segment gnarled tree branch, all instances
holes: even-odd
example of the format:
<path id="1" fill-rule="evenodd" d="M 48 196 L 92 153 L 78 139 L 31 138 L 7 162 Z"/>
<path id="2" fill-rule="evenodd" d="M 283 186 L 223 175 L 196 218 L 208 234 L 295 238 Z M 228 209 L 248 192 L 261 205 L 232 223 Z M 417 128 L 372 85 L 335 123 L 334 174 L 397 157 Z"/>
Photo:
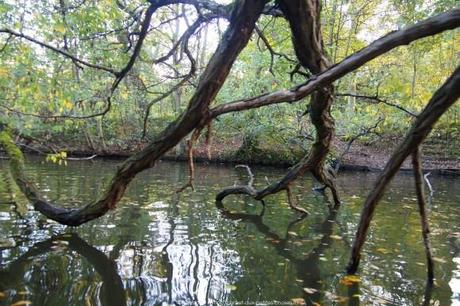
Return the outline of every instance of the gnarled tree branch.
<path id="1" fill-rule="evenodd" d="M 33 204 L 34 208 L 49 218 L 66 225 L 77 226 L 101 216 L 114 208 L 121 198 L 132 179 L 140 172 L 153 166 L 157 159 L 173 147 L 183 138 L 199 125 L 209 120 L 209 105 L 213 100 L 222 86 L 236 58 L 246 45 L 253 31 L 256 21 L 262 12 L 266 2 L 265 0 L 239 0 L 234 6 L 230 20 L 230 24 L 214 54 L 202 75 L 196 91 L 189 102 L 187 109 L 180 117 L 173 122 L 153 141 L 141 151 L 126 160 L 117 170 L 106 192 L 98 199 L 80 208 L 70 209 L 59 208 L 45 200 L 40 194 L 34 184 L 26 177 L 23 166 L 23 156 L 14 144 L 6 131 L 2 131 L 0 136 L 1 144 L 5 147 L 11 158 L 10 163 L 16 181 L 23 192 Z"/>
<path id="2" fill-rule="evenodd" d="M 439 118 L 455 103 L 460 96 L 460 66 L 455 71 L 435 93 L 423 111 L 417 118 L 412 125 L 404 140 L 397 148 L 383 170 L 365 201 L 360 220 L 353 244 L 350 260 L 347 269 L 348 273 L 354 274 L 357 270 L 360 260 L 362 247 L 365 241 L 368 229 L 376 207 L 382 197 L 386 187 L 395 175 L 406 158 L 415 151 L 426 138 Z"/>

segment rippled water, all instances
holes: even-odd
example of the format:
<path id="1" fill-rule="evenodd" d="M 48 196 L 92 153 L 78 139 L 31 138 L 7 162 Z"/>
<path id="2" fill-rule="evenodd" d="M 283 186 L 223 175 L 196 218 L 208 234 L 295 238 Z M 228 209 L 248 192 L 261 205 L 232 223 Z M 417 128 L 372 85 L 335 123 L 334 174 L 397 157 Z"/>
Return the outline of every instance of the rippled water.
<path id="1" fill-rule="evenodd" d="M 226 166 L 197 165 L 196 192 L 186 191 L 178 196 L 173 191 L 187 180 L 186 164 L 160 161 L 155 167 L 139 175 L 133 182 L 116 210 L 97 220 L 76 229 L 68 228 L 47 220 L 37 213 L 29 210 L 25 219 L 19 217 L 11 205 L 0 204 L 0 306 L 28 300 L 34 305 L 173 305 L 287 304 L 304 300 L 307 304 L 336 305 L 460 305 L 460 238 L 453 237 L 460 232 L 459 218 L 460 214 L 460 178 L 431 177 L 435 192 L 431 211 L 432 239 L 436 262 L 436 285 L 431 291 L 425 288 L 425 260 L 412 177 L 406 174 L 397 177 L 378 208 L 369 235 L 359 272 L 360 282 L 346 284 L 343 273 L 364 198 L 377 175 L 362 173 L 341 173 L 338 183 L 344 204 L 338 211 L 329 210 L 324 196 L 311 191 L 314 184 L 309 177 L 296 181 L 295 190 L 299 204 L 312 214 L 302 220 L 288 207 L 285 193 L 268 197 L 265 208 L 258 202 L 241 196 L 230 196 L 224 201 L 226 209 L 218 209 L 214 201 L 215 193 L 225 187 L 246 179 L 245 171 Z M 44 162 L 33 157 L 27 168 L 47 197 L 67 205 L 80 205 L 98 196 L 116 166 L 116 161 L 70 162 L 66 167 Z M 256 184 L 261 186 L 283 175 L 282 169 L 255 167 Z M 0 202 L 10 202 L 11 198 L 5 179 L 6 165 L 4 160 L 0 165 Z"/>

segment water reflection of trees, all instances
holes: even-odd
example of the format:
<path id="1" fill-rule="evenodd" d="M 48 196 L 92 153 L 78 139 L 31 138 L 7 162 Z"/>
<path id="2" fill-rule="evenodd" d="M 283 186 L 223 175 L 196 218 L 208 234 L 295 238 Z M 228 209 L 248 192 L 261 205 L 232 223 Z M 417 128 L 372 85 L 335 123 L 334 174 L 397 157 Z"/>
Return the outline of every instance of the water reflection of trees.
<path id="1" fill-rule="evenodd" d="M 255 225 L 258 231 L 264 235 L 267 240 L 272 241 L 272 245 L 275 249 L 277 254 L 290 261 L 295 267 L 298 279 L 302 281 L 301 286 L 305 288 L 314 289 L 309 293 L 305 292 L 303 297 L 307 304 L 312 304 L 316 302 L 324 300 L 325 293 L 323 283 L 321 276 L 321 255 L 331 246 L 333 242 L 334 224 L 336 224 L 338 210 L 329 206 L 328 215 L 318 229 L 321 234 L 321 238 L 317 240 L 316 247 L 312 248 L 308 253 L 300 256 L 294 252 L 290 246 L 298 237 L 292 235 L 292 228 L 297 224 L 305 219 L 305 215 L 294 220 L 289 223 L 286 228 L 283 236 L 278 234 L 265 224 L 263 220 L 265 213 L 265 204 L 260 214 L 253 214 L 233 212 L 225 208 L 220 201 L 216 203 L 224 217 L 234 220 L 238 220 Z M 359 299 L 355 296 L 359 291 L 358 282 L 349 287 L 348 294 L 349 305 L 359 305 Z M 330 294 L 330 299 L 334 299 L 333 294 Z"/>
<path id="2" fill-rule="evenodd" d="M 126 305 L 125 293 L 122 281 L 117 271 L 115 262 L 111 260 L 102 252 L 88 244 L 76 234 L 67 234 L 63 235 L 59 235 L 35 244 L 26 252 L 10 263 L 6 269 L 0 271 L 0 291 L 20 287 L 24 280 L 30 280 L 31 286 L 40 286 L 33 291 L 32 296 L 36 305 L 62 305 L 79 298 L 77 292 L 82 293 L 84 290 L 79 285 L 78 278 L 68 277 L 75 273 L 69 273 L 68 266 L 64 266 L 62 261 L 53 261 L 54 266 L 41 266 L 39 261 L 34 263 L 35 259 L 49 252 L 67 249 L 75 252 L 87 260 L 99 275 L 101 279 L 101 283 L 98 292 L 99 300 L 102 305 Z M 65 290 L 60 290 L 56 291 L 57 288 L 64 289 L 62 286 L 66 286 Z M 80 298 L 85 298 L 83 293 Z M 73 297 L 68 295 L 73 293 Z M 80 303 L 85 302 L 80 299 Z"/>

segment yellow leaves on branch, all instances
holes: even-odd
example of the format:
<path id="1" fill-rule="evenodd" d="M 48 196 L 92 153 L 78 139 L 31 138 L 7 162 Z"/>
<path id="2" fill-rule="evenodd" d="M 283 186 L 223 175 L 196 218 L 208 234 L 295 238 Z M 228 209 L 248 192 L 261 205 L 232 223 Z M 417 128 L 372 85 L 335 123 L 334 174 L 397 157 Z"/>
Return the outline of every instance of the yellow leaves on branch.
<path id="1" fill-rule="evenodd" d="M 63 165 L 67 165 L 67 153 L 63 151 L 53 154 L 48 154 L 46 157 L 46 161 L 56 163 L 60 165 L 65 164 Z"/>

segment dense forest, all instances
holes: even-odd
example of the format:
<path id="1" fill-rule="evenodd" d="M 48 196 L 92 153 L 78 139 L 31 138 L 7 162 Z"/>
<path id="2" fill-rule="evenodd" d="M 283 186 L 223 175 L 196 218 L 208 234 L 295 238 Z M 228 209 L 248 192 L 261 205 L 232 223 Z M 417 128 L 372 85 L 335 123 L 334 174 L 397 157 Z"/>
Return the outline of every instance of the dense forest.
<path id="1" fill-rule="evenodd" d="M 0 142 L 10 166 L 11 180 L 27 198 L 34 208 L 48 218 L 68 226 L 77 226 L 98 218 L 115 209 L 136 175 L 152 167 L 161 159 L 175 157 L 188 160 L 188 176 L 176 191 L 195 190 L 195 159 L 243 162 L 248 181 L 215 191 L 216 205 L 222 209 L 228 198 L 246 196 L 265 204 L 265 199 L 283 190 L 293 214 L 308 215 L 298 202 L 293 183 L 309 172 L 320 185 L 317 189 L 332 197 L 326 202 L 336 211 L 342 203 L 336 181 L 341 166 L 363 153 L 382 170 L 364 201 L 347 268 L 348 273 L 355 274 L 374 212 L 388 185 L 404 163 L 413 169 L 415 194 L 420 212 L 428 282 L 433 283 L 434 274 L 424 187 L 432 187 L 421 167 L 428 164 L 432 169 L 459 168 L 460 105 L 456 102 L 460 95 L 459 41 L 460 11 L 453 0 L 440 1 L 250 0 L 223 1 L 191 0 L 111 1 L 61 0 L 57 1 L 0 1 Z M 64 166 L 70 160 L 89 160 L 97 156 L 121 155 L 129 157 L 116 168 L 112 180 L 88 203 L 72 205 L 50 201 L 27 174 L 22 151 L 47 155 L 46 160 Z M 255 185 L 250 163 L 291 165 L 278 180 Z"/>

